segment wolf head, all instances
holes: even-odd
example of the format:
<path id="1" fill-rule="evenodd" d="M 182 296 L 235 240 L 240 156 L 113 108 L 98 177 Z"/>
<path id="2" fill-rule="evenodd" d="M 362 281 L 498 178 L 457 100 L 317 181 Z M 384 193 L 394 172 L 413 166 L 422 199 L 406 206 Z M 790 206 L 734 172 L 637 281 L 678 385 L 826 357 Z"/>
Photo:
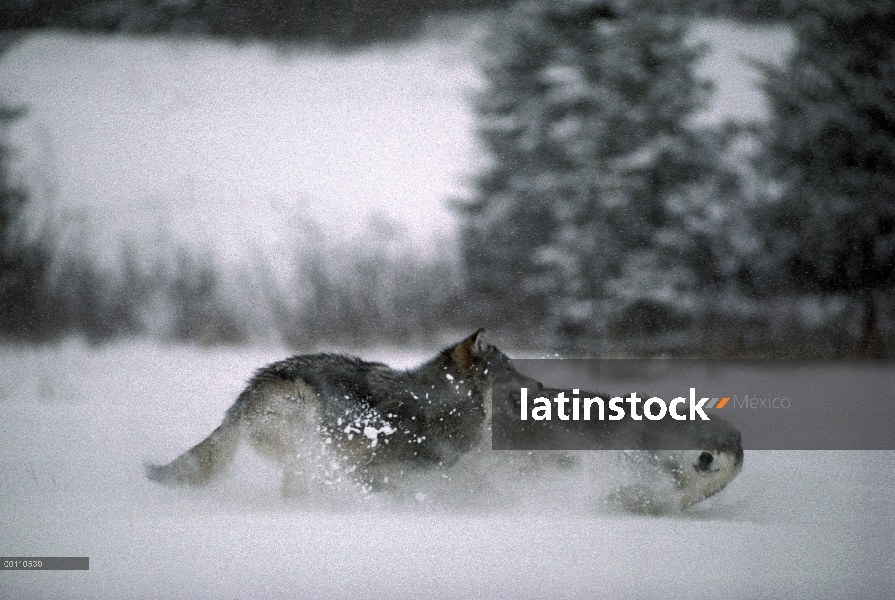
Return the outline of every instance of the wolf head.
<path id="1" fill-rule="evenodd" d="M 471 377 L 481 382 L 490 385 L 498 383 L 502 385 L 541 387 L 540 383 L 518 372 L 513 366 L 509 357 L 496 347 L 487 343 L 484 329 L 480 328 L 469 337 L 442 352 L 440 360 L 447 370 L 456 375 Z"/>

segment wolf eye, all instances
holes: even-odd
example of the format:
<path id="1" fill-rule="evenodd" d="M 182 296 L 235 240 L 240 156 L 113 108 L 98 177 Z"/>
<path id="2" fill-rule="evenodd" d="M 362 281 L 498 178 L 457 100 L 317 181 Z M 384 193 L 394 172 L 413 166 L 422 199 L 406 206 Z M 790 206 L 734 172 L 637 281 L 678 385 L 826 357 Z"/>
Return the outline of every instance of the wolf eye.
<path id="1" fill-rule="evenodd" d="M 698 458 L 699 465 L 701 469 L 706 469 L 712 464 L 713 460 L 713 455 L 708 452 L 702 452 Z"/>

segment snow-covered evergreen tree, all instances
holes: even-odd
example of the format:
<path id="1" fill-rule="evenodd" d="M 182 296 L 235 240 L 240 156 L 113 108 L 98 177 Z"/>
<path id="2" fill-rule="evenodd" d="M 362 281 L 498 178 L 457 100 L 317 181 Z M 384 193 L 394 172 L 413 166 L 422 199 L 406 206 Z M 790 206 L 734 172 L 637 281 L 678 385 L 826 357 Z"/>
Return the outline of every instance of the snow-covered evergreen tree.
<path id="1" fill-rule="evenodd" d="M 485 68 L 486 87 L 478 100 L 479 136 L 493 160 L 478 182 L 478 193 L 465 207 L 464 251 L 470 284 L 496 309 L 522 327 L 540 323 L 569 340 L 593 338 L 627 309 L 636 307 L 659 316 L 679 312 L 696 295 L 700 282 L 714 271 L 705 218 L 712 219 L 711 200 L 698 192 L 717 174 L 711 144 L 688 126 L 688 118 L 702 106 L 709 85 L 696 79 L 692 70 L 700 51 L 685 44 L 686 23 L 676 16 L 656 10 L 656 4 L 638 0 L 563 0 L 522 2 L 498 24 L 491 41 L 492 61 Z"/>
<path id="2" fill-rule="evenodd" d="M 868 349 L 877 344 L 878 293 L 895 288 L 895 2 L 832 2 L 805 0 L 794 23 L 798 47 L 785 67 L 767 70 L 767 88 L 774 114 L 766 130 L 766 149 L 761 162 L 779 187 L 763 216 L 768 248 L 793 291 L 848 295 L 863 307 L 863 342 Z"/>
<path id="3" fill-rule="evenodd" d="M 18 234 L 18 222 L 21 211 L 28 199 L 27 189 L 15 181 L 10 167 L 14 152 L 8 142 L 7 133 L 10 126 L 24 114 L 24 109 L 0 106 L 0 338 L 23 339 L 39 339 L 47 336 L 47 323 L 53 321 L 52 312 L 47 305 L 43 277 L 49 263 L 47 253 L 37 244 L 24 244 Z"/>

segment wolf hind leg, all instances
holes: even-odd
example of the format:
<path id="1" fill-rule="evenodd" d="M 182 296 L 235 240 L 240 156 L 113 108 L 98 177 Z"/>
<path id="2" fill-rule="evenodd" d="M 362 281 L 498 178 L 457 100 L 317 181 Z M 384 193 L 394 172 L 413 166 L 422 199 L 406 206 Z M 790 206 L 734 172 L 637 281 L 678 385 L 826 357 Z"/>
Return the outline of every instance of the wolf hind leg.
<path id="1" fill-rule="evenodd" d="M 282 479 L 280 491 L 283 498 L 288 499 L 294 499 L 307 496 L 309 494 L 310 488 L 308 481 L 308 474 L 300 466 L 289 460 L 283 467 L 282 474 Z"/>
<path id="2" fill-rule="evenodd" d="M 312 387 L 300 379 L 283 379 L 272 381 L 267 381 L 244 394 L 242 412 L 246 436 L 252 448 L 259 454 L 272 460 L 282 471 L 281 494 L 288 499 L 305 496 L 309 493 L 322 445 L 319 398 Z"/>
<path id="3" fill-rule="evenodd" d="M 323 477 L 321 444 L 313 442 L 317 440 L 299 440 L 299 443 L 292 447 L 288 453 L 280 456 L 279 461 L 282 471 L 282 475 L 280 492 L 284 499 L 294 499 L 311 496 L 315 491 L 315 486 L 321 483 Z"/>

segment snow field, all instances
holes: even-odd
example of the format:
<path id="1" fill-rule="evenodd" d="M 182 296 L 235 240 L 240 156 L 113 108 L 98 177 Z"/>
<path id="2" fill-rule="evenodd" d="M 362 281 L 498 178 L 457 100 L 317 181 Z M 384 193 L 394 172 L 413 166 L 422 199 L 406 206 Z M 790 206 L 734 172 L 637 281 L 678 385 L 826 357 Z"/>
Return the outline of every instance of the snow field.
<path id="1" fill-rule="evenodd" d="M 452 482 L 419 480 L 398 493 L 354 497 L 322 496 L 290 503 L 279 498 L 277 470 L 247 450 L 240 452 L 228 478 L 203 490 L 160 487 L 142 477 L 143 460 L 167 461 L 211 432 L 254 368 L 285 355 L 277 349 L 203 349 L 128 342 L 96 348 L 71 341 L 51 348 L 3 348 L 0 372 L 0 554 L 7 556 L 90 556 L 88 572 L 3 572 L 0 593 L 3 597 L 68 598 L 157 597 L 299 598 L 364 597 L 613 598 L 719 598 L 793 597 L 886 598 L 895 583 L 895 501 L 895 452 L 747 452 L 743 472 L 720 494 L 683 513 L 652 517 L 614 512 L 601 505 L 599 492 L 609 473 L 562 470 L 549 464 L 524 474 L 500 472 L 513 458 L 491 457 L 482 471 L 452 473 Z M 410 367 L 429 352 L 381 349 L 362 356 Z"/>

